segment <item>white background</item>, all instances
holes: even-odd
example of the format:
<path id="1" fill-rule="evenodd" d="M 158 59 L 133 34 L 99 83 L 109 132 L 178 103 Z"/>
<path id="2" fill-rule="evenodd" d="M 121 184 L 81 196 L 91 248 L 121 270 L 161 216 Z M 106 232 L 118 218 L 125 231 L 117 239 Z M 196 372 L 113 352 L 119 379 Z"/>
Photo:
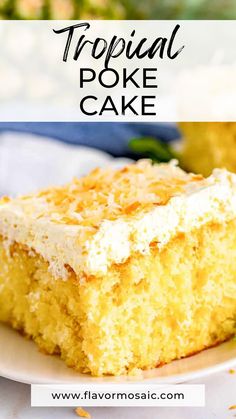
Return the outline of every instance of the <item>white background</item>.
<path id="1" fill-rule="evenodd" d="M 91 21 L 90 30 L 75 32 L 67 63 L 62 61 L 67 35 L 53 33 L 53 29 L 60 29 L 79 22 L 67 21 L 1 21 L 0 26 L 0 121 L 122 121 L 161 121 L 165 122 L 184 121 L 236 121 L 236 75 L 236 21 Z M 104 56 L 97 60 L 91 57 L 91 45 L 85 48 L 78 61 L 73 61 L 73 53 L 79 37 L 84 34 L 87 40 L 94 41 L 98 36 L 106 38 L 108 44 L 114 35 L 125 38 L 126 42 L 134 39 L 134 47 L 142 38 L 147 37 L 146 47 L 151 46 L 156 38 L 163 37 L 169 39 L 176 24 L 181 24 L 174 45 L 174 52 L 184 45 L 183 51 L 173 61 L 167 58 L 159 59 L 157 54 L 152 60 L 148 58 L 128 60 L 123 54 L 109 62 L 121 75 L 123 67 L 131 72 L 138 67 L 157 68 L 157 80 L 158 88 L 136 88 L 131 84 L 124 90 L 120 84 L 112 89 L 103 89 L 97 81 L 87 84 L 83 89 L 79 89 L 79 69 L 84 66 L 98 71 L 104 69 Z M 157 96 L 156 105 L 157 116 L 136 116 L 129 112 L 125 115 L 121 115 L 121 94 L 130 99 L 134 96 L 151 95 Z M 86 116 L 80 110 L 80 100 L 87 95 L 97 95 L 98 102 L 90 102 L 89 108 L 99 110 L 107 94 L 112 96 L 119 112 L 119 117 L 107 111 L 103 116 Z M 135 102 L 138 111 L 140 109 L 140 99 Z M 135 29 L 136 33 L 132 39 L 130 33 Z M 141 71 L 137 80 L 141 82 Z"/>
<path id="2" fill-rule="evenodd" d="M 87 409 L 91 415 L 93 419 L 227 419 L 234 418 L 236 414 L 236 410 L 229 410 L 229 407 L 236 404 L 236 374 L 231 374 L 227 371 L 201 380 L 195 380 L 190 383 L 202 384 L 202 380 L 206 386 L 206 407 L 202 408 L 193 408 L 189 407 L 183 408 L 140 408 L 110 408 L 93 408 L 91 407 Z M 0 378 L 0 419 L 71 419 L 76 418 L 73 408 L 30 408 L 30 386 Z"/>

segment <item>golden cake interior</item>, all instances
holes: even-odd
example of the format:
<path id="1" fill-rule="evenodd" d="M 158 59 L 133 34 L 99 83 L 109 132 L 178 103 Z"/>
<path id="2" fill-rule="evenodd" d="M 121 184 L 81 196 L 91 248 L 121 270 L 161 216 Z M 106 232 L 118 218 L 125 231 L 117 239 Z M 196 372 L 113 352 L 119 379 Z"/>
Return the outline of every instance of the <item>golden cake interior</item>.
<path id="1" fill-rule="evenodd" d="M 73 270 L 68 268 L 69 275 L 66 281 L 54 277 L 50 272 L 48 264 L 40 255 L 23 245 L 14 242 L 9 248 L 1 240 L 0 251 L 0 320 L 11 325 L 36 341 L 43 352 L 59 354 L 69 366 L 73 366 L 76 370 L 98 376 L 105 374 L 118 375 L 132 371 L 137 368 L 148 369 L 194 353 L 228 339 L 236 333 L 236 278 L 235 271 L 236 249 L 236 235 L 231 233 L 236 230 L 236 219 L 224 223 L 208 223 L 188 234 L 178 234 L 161 251 L 152 242 L 149 255 L 133 254 L 125 263 L 112 265 L 106 274 L 100 276 L 84 275 L 83 280 L 77 276 Z"/>

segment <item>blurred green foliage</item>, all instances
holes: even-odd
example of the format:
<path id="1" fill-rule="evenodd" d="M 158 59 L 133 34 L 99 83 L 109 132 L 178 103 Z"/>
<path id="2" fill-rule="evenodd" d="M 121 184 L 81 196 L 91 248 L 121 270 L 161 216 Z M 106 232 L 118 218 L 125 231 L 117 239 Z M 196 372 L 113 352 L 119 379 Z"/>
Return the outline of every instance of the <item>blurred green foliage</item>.
<path id="1" fill-rule="evenodd" d="M 127 19 L 135 18 L 131 16 L 135 13 L 135 17 L 139 19 L 235 19 L 236 15 L 236 0 L 148 0 L 141 2 L 136 2 L 137 6 L 135 8 L 135 0 L 129 0 L 127 3 Z"/>
<path id="2" fill-rule="evenodd" d="M 78 19 L 149 19 L 236 19 L 236 0 L 147 0 L 143 1 L 133 0 L 0 0 L 0 12 L 1 18 L 6 19 Z"/>
<path id="3" fill-rule="evenodd" d="M 139 158 L 143 157 L 149 158 L 154 162 L 167 162 L 174 158 L 178 158 L 178 156 L 171 146 L 167 143 L 161 141 L 156 138 L 150 137 L 141 137 L 137 138 L 134 138 L 130 140 L 128 145 L 131 151 Z"/>

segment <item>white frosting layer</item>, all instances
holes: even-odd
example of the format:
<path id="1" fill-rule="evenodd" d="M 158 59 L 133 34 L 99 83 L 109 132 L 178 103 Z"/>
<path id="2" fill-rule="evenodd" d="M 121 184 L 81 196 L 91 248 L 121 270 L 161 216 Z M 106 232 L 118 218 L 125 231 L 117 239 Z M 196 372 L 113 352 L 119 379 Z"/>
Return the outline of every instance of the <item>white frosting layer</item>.
<path id="1" fill-rule="evenodd" d="M 163 248 L 172 238 L 181 232 L 188 232 L 208 222 L 226 222 L 236 217 L 236 175 L 230 173 L 225 170 L 215 169 L 213 173 L 209 178 L 196 182 L 190 182 L 185 188 L 185 193 L 172 197 L 166 205 L 157 206 L 148 212 L 142 214 L 113 221 L 104 220 L 97 232 L 86 240 L 85 228 L 78 225 L 68 225 L 52 223 L 47 217 L 37 219 L 37 213 L 46 205 L 42 198 L 35 199 L 35 204 L 30 214 L 24 207 L 24 200 L 16 199 L 0 206 L 0 233 L 9 244 L 15 241 L 23 244 L 33 249 L 49 262 L 51 270 L 56 277 L 66 277 L 67 271 L 65 266 L 69 265 L 78 275 L 83 271 L 88 274 L 105 274 L 112 263 L 123 263 L 133 252 L 148 253 L 150 248 L 150 243 L 156 241 L 159 248 Z"/>

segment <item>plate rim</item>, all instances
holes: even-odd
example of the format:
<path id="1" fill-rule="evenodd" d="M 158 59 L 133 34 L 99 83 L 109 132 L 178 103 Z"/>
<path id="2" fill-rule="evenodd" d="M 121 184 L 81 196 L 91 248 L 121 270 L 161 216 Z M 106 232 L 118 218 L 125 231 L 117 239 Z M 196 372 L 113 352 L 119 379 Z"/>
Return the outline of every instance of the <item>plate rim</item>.
<path id="1" fill-rule="evenodd" d="M 74 384 L 72 385 L 86 384 L 90 385 L 102 383 L 107 385 L 116 383 L 123 384 L 135 383 L 136 384 L 177 384 L 202 378 L 225 371 L 236 366 L 236 355 L 231 358 L 217 362 L 215 364 L 196 369 L 192 371 L 174 374 L 173 375 L 145 377 L 145 371 L 143 376 L 138 375 L 134 376 L 128 375 L 107 377 L 93 377 L 87 374 L 78 373 L 78 377 L 75 376 L 71 377 L 67 376 L 63 379 L 57 378 L 38 376 L 37 378 L 37 373 L 21 371 L 14 371 L 14 367 L 11 369 L 4 368 L 4 363 L 0 363 L 0 377 L 2 377 L 17 382 L 25 384 Z M 155 372 L 166 366 L 176 363 L 186 362 L 186 360 L 200 356 L 209 355 L 210 351 L 216 350 L 224 345 L 233 345 L 232 350 L 236 349 L 236 343 L 231 339 L 220 344 L 216 347 L 207 348 L 199 353 L 177 360 L 172 361 L 172 363 L 167 364 L 162 367 L 156 368 L 148 371 Z M 31 340 L 27 340 L 15 330 L 8 326 L 0 322 L 0 332 L 5 329 L 7 334 L 8 332 L 12 335 L 14 341 L 14 335 L 19 339 L 24 340 L 26 345 L 29 343 L 34 351 L 38 351 L 37 345 Z M 49 357 L 53 361 L 54 359 L 65 365 L 64 361 L 53 355 L 40 354 L 40 355 Z M 70 371 L 74 371 L 72 368 L 66 367 Z"/>
<path id="2" fill-rule="evenodd" d="M 225 362 L 211 367 L 207 367 L 196 371 L 182 374 L 179 374 L 167 377 L 158 377 L 150 379 L 134 380 L 135 379 L 124 381 L 117 381 L 117 383 L 113 381 L 109 382 L 109 381 L 100 382 L 92 381 L 92 379 L 96 379 L 96 377 L 90 377 L 90 381 L 84 383 L 80 381 L 81 376 L 78 376 L 78 382 L 66 380 L 67 381 L 53 380 L 55 381 L 38 379 L 30 380 L 25 378 L 21 378 L 21 375 L 14 375 L 2 373 L 0 368 L 0 377 L 19 383 L 24 384 L 30 385 L 34 384 L 57 385 L 75 385 L 86 384 L 90 386 L 100 384 L 112 385 L 119 384 L 151 384 L 179 384 L 210 376 L 218 373 L 223 372 L 235 366 L 236 366 L 236 358 L 233 359 Z M 114 377 L 119 379 L 121 377 Z"/>

